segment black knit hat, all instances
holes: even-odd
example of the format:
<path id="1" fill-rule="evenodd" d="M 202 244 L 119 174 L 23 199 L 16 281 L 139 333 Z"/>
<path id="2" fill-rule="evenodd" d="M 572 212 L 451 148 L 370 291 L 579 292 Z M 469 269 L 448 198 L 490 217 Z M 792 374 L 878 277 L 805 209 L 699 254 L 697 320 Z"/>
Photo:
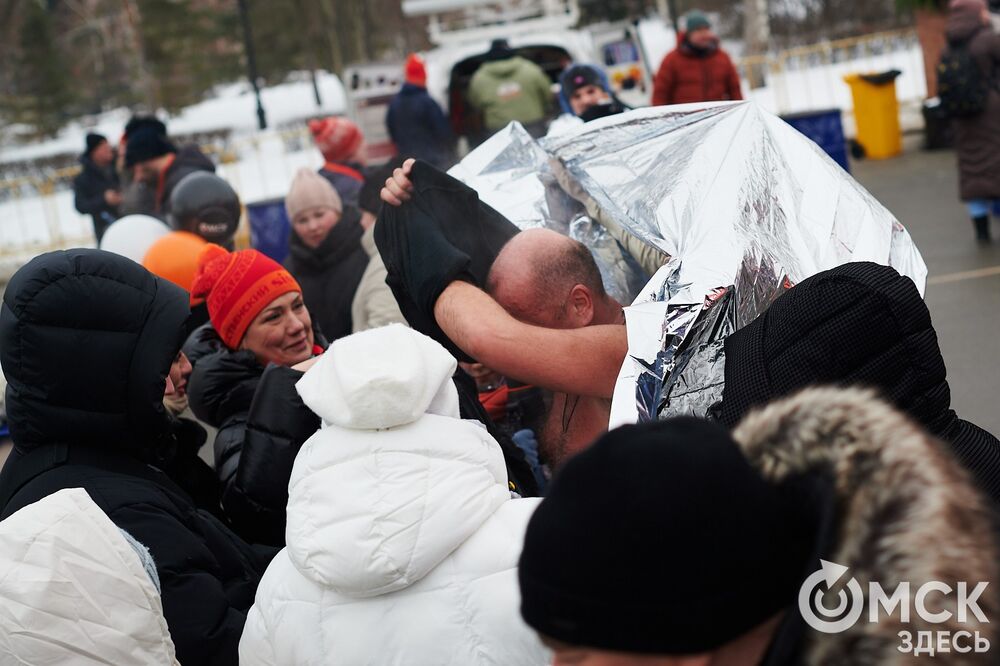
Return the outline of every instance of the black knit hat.
<path id="1" fill-rule="evenodd" d="M 812 546 L 814 529 L 790 489 L 769 484 L 751 467 L 725 429 L 706 421 L 686 418 L 622 428 L 611 432 L 566 464 L 530 521 L 519 566 L 523 618 L 539 633 L 570 645 L 653 655 L 683 655 L 709 652 L 748 632 L 794 602 Z"/>
<path id="2" fill-rule="evenodd" d="M 605 84 L 601 77 L 600 72 L 594 67 L 587 65 L 573 65 L 563 72 L 560 78 L 560 84 L 562 92 L 565 98 L 569 99 L 575 91 L 586 86 L 591 85 L 606 90 Z"/>
<path id="3" fill-rule="evenodd" d="M 88 156 L 93 152 L 93 150 L 103 143 L 108 142 L 105 136 L 95 133 L 89 133 L 86 135 L 85 142 L 86 147 L 84 153 L 84 154 Z"/>
<path id="4" fill-rule="evenodd" d="M 136 130 L 127 140 L 125 161 L 126 167 L 131 167 L 139 163 L 159 157 L 176 151 L 175 146 L 161 133 L 154 127 L 148 126 Z"/>
<path id="5" fill-rule="evenodd" d="M 162 135 L 167 135 L 167 129 L 164 123 L 154 116 L 135 115 L 131 117 L 125 126 L 123 133 L 126 139 L 130 137 L 136 132 L 144 128 L 152 128 Z"/>
<path id="6" fill-rule="evenodd" d="M 488 62 L 507 60 L 516 56 L 516 52 L 510 46 L 508 40 L 503 38 L 499 38 L 493 40 L 488 51 L 485 55 L 484 60 Z"/>

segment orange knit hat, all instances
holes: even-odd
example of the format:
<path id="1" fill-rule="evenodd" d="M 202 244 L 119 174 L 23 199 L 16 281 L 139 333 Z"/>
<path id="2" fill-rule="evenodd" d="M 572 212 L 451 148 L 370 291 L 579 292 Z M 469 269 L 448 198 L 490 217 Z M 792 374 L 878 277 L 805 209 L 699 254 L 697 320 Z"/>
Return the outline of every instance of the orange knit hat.
<path id="1" fill-rule="evenodd" d="M 198 258 L 201 251 L 207 243 L 201 236 L 185 231 L 174 231 L 161 238 L 150 247 L 143 258 L 142 265 L 148 270 L 158 276 L 168 280 L 190 292 L 198 267 Z"/>
<path id="2" fill-rule="evenodd" d="M 207 244 L 198 255 L 198 267 L 191 289 L 191 305 L 197 305 L 206 300 L 211 324 L 229 349 L 237 349 L 247 329 L 257 315 L 277 297 L 290 292 L 301 292 L 301 288 L 291 274 L 275 261 L 256 250 L 244 250 L 232 253 L 217 245 Z"/>
<path id="3" fill-rule="evenodd" d="M 347 118 L 331 116 L 320 120 L 310 120 L 308 126 L 315 142 L 321 153 L 328 162 L 344 162 L 352 159 L 361 148 L 363 141 L 363 135 L 359 127 L 353 122 Z"/>
<path id="4" fill-rule="evenodd" d="M 423 59 L 417 53 L 411 53 L 407 59 L 405 66 L 405 82 L 419 86 L 426 86 L 426 70 Z"/>

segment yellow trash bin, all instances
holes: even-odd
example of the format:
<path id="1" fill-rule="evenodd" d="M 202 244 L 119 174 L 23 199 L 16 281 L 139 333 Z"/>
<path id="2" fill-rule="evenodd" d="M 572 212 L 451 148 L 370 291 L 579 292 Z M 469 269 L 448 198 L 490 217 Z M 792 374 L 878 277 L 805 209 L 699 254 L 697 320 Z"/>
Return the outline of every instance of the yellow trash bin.
<path id="1" fill-rule="evenodd" d="M 894 70 L 881 74 L 854 74 L 844 77 L 844 81 L 850 86 L 854 105 L 854 113 L 857 131 L 856 140 L 863 147 L 866 157 L 873 159 L 884 159 L 896 156 L 902 152 L 902 138 L 899 119 L 899 106 L 896 94 L 895 78 L 902 72 Z"/>

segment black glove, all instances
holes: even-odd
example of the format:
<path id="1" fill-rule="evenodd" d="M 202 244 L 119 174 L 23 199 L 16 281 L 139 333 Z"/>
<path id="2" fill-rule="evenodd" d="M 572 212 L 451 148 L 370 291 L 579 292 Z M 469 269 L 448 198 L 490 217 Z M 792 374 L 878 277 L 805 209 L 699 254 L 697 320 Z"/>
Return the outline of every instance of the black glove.
<path id="1" fill-rule="evenodd" d="M 456 347 L 438 326 L 434 317 L 434 306 L 442 291 L 454 280 L 463 280 L 479 286 L 483 283 L 499 250 L 519 230 L 493 209 L 481 203 L 475 191 L 426 163 L 417 161 L 409 176 L 414 185 L 411 200 L 398 207 L 383 206 L 374 233 L 375 241 L 388 273 L 386 282 L 392 290 L 402 313 L 412 327 L 438 341 L 460 360 L 473 360 Z"/>

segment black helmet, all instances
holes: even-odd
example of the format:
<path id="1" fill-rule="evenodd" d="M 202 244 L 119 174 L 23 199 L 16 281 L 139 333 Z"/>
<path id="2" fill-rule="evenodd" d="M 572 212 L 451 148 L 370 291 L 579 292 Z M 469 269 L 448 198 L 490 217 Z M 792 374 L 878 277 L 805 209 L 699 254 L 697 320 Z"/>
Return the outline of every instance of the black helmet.
<path id="1" fill-rule="evenodd" d="M 241 204 L 237 193 L 223 178 L 206 171 L 198 171 L 185 176 L 177 185 L 171 194 L 168 221 L 172 228 L 193 233 L 212 243 L 227 246 L 231 243 L 237 229 L 241 213 Z"/>

